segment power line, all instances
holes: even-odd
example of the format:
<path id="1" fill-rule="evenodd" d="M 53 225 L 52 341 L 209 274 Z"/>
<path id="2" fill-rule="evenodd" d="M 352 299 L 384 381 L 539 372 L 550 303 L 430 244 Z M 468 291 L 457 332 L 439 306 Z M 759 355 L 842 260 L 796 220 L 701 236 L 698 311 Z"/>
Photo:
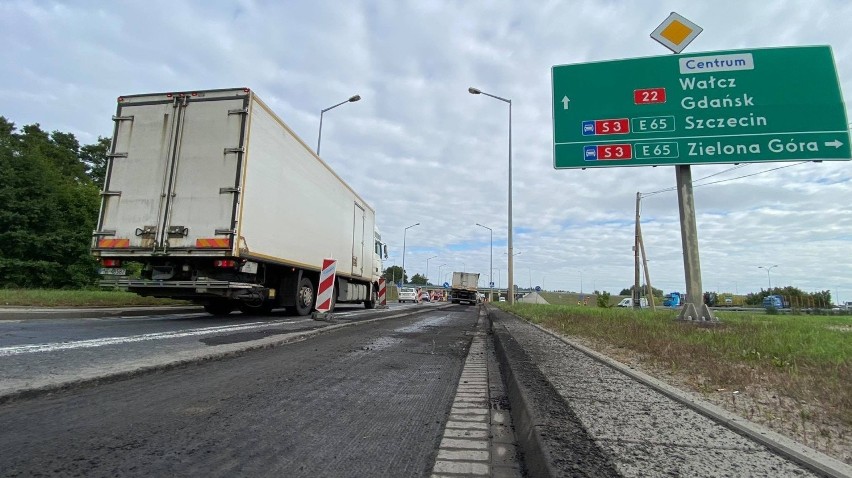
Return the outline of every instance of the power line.
<path id="1" fill-rule="evenodd" d="M 704 177 L 693 181 L 694 187 L 699 187 L 722 183 L 758 175 L 777 170 L 795 166 L 806 163 L 811 161 L 803 161 L 791 164 L 740 176 L 701 184 L 695 184 L 696 182 L 734 170 L 747 166 L 745 164 L 736 166 Z M 660 190 L 641 194 L 642 198 L 647 197 L 665 192 L 673 191 L 677 189 L 676 187 L 671 187 Z"/>
<path id="2" fill-rule="evenodd" d="M 791 164 L 770 169 L 754 173 L 733 178 L 725 179 L 717 181 L 702 184 L 695 186 L 697 187 L 706 186 L 744 178 L 753 176 L 777 170 L 795 166 L 803 164 L 810 161 L 802 161 L 800 162 Z"/>

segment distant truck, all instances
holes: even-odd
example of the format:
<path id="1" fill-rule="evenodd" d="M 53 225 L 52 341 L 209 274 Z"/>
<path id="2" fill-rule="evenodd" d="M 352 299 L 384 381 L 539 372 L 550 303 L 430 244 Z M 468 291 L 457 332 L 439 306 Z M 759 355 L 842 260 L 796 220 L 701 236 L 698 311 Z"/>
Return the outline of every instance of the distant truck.
<path id="1" fill-rule="evenodd" d="M 662 305 L 665 307 L 671 307 L 673 308 L 680 307 L 683 303 L 685 299 L 685 295 L 678 292 L 672 292 L 665 295 L 663 301 Z"/>
<path id="2" fill-rule="evenodd" d="M 478 301 L 478 285 L 480 273 L 454 272 L 450 292 L 450 299 L 453 304 L 458 304 L 464 302 L 474 306 Z"/>
<path id="3" fill-rule="evenodd" d="M 778 295 L 769 295 L 763 299 L 762 306 L 767 309 L 771 308 L 778 309 L 784 308 L 785 306 L 784 300 L 782 296 Z"/>
<path id="4" fill-rule="evenodd" d="M 324 257 L 336 259 L 336 277 L 330 302 L 363 303 L 367 309 L 376 306 L 383 254 L 387 258 L 387 250 L 375 228 L 375 211 L 297 136 L 277 115 L 248 88 L 134 95 L 119 97 L 99 216 L 90 249 L 101 260 L 102 273 L 114 276 L 101 285 L 126 289 L 141 295 L 189 300 L 200 304 L 211 314 L 224 315 L 237 308 L 246 313 L 265 313 L 282 306 L 301 316 L 314 311 Z M 130 261 L 142 264 L 141 278 L 122 277 L 122 266 Z"/>

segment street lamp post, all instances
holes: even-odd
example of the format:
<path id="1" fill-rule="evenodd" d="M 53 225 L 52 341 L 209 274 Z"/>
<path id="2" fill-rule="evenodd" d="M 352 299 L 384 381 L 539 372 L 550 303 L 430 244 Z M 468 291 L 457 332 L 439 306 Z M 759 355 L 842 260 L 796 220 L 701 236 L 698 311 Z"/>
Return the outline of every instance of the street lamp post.
<path id="1" fill-rule="evenodd" d="M 402 275 L 401 279 L 404 285 L 405 281 L 405 267 L 404 269 L 405 261 L 406 238 L 407 230 L 416 226 L 420 225 L 420 223 L 417 223 L 412 225 L 405 228 L 404 231 L 404 243 L 403 247 L 402 266 Z"/>
<path id="2" fill-rule="evenodd" d="M 758 266 L 758 268 L 765 269 L 767 273 L 768 281 L 768 287 L 769 285 L 767 292 L 771 294 L 771 281 L 770 270 L 773 268 L 778 267 L 778 265 L 771 265 L 773 266 L 766 267 L 762 266 Z"/>
<path id="3" fill-rule="evenodd" d="M 484 228 L 489 230 L 490 234 L 490 253 L 489 286 L 490 286 L 489 301 L 493 301 L 493 290 L 494 286 L 493 275 L 493 231 L 490 227 L 482 225 L 483 224 L 476 223 L 477 226 Z"/>
<path id="4" fill-rule="evenodd" d="M 355 102 L 361 99 L 360 95 L 356 94 L 348 99 L 325 109 L 321 110 L 321 114 L 319 128 L 318 142 L 316 152 L 318 156 L 320 154 L 321 136 L 322 129 L 323 115 L 325 112 L 342 105 L 348 102 Z"/>
<path id="5" fill-rule="evenodd" d="M 515 290 L 513 281 L 511 279 L 512 275 L 507 272 L 507 294 L 512 297 L 512 301 L 514 301 L 514 294 Z M 510 255 L 510 254 L 504 252 L 503 254 L 508 256 L 508 263 L 510 268 L 513 263 L 513 257 L 521 254 L 521 252 L 517 252 Z"/>
<path id="6" fill-rule="evenodd" d="M 512 201 L 512 100 L 504 98 L 486 93 L 476 88 L 471 87 L 467 90 L 472 94 L 482 94 L 507 103 L 509 107 L 508 152 L 508 254 L 509 258 L 508 265 L 508 283 L 513 285 L 513 244 Z M 510 294 L 507 300 L 510 304 L 514 303 L 514 295 Z"/>
<path id="7" fill-rule="evenodd" d="M 428 285 L 429 267 L 429 261 L 434 258 L 439 257 L 437 256 L 433 256 L 429 258 L 427 258 L 426 263 L 427 264 L 426 271 L 426 277 L 427 283 Z"/>
<path id="8" fill-rule="evenodd" d="M 438 274 L 437 278 L 440 283 L 443 276 L 441 274 L 441 269 L 448 264 L 445 263 L 438 266 L 439 272 L 438 270 Z"/>

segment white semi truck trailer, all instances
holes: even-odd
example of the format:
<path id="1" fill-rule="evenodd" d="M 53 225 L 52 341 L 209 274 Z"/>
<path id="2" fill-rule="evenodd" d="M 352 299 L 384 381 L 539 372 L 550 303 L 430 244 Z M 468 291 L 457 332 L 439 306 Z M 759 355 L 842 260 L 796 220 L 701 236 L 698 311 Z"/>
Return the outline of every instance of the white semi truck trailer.
<path id="1" fill-rule="evenodd" d="M 303 316 L 314 310 L 323 258 L 337 260 L 333 302 L 362 303 L 368 308 L 376 306 L 378 282 L 387 251 L 375 227 L 375 211 L 297 136 L 277 115 L 248 88 L 123 96 L 119 98 L 97 229 L 93 232 L 92 253 L 100 258 L 103 273 L 121 269 L 128 262 L 142 263 L 141 278 L 115 275 L 101 285 L 122 288 L 146 296 L 186 299 L 202 304 L 209 313 L 222 316 L 237 308 L 247 313 L 264 313 L 283 307 Z"/>

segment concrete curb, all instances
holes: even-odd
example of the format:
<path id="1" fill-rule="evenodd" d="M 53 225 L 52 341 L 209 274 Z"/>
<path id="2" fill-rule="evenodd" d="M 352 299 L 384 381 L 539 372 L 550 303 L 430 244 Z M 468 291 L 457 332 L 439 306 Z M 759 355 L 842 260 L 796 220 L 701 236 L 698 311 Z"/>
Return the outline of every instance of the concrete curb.
<path id="1" fill-rule="evenodd" d="M 620 476 L 607 453 L 600 449 L 587 433 L 574 413 L 521 347 L 504 327 L 494 324 L 494 309 L 484 306 L 487 312 L 496 353 L 504 378 L 517 440 L 524 455 L 524 463 L 530 476 L 543 477 L 583 476 L 610 477 Z"/>
<path id="2" fill-rule="evenodd" d="M 200 306 L 158 306 L 154 307 L 115 307 L 93 308 L 34 308 L 30 307 L 12 308 L 0 308 L 0 320 L 32 320 L 58 318 L 99 318 L 108 317 L 177 314 L 203 313 L 204 309 Z"/>
<path id="3" fill-rule="evenodd" d="M 354 322 L 332 324 L 316 329 L 290 333 L 242 343 L 222 345 L 214 352 L 195 351 L 177 359 L 165 359 L 159 363 L 82 378 L 37 386 L 30 388 L 0 392 L 0 405 L 22 399 L 29 399 L 57 392 L 83 388 L 94 385 L 111 383 L 155 372 L 161 372 L 191 365 L 240 356 L 252 351 L 272 348 L 305 340 L 312 337 L 349 327 L 420 314 L 436 309 L 446 308 L 446 306 L 413 310 L 397 314 Z"/>

